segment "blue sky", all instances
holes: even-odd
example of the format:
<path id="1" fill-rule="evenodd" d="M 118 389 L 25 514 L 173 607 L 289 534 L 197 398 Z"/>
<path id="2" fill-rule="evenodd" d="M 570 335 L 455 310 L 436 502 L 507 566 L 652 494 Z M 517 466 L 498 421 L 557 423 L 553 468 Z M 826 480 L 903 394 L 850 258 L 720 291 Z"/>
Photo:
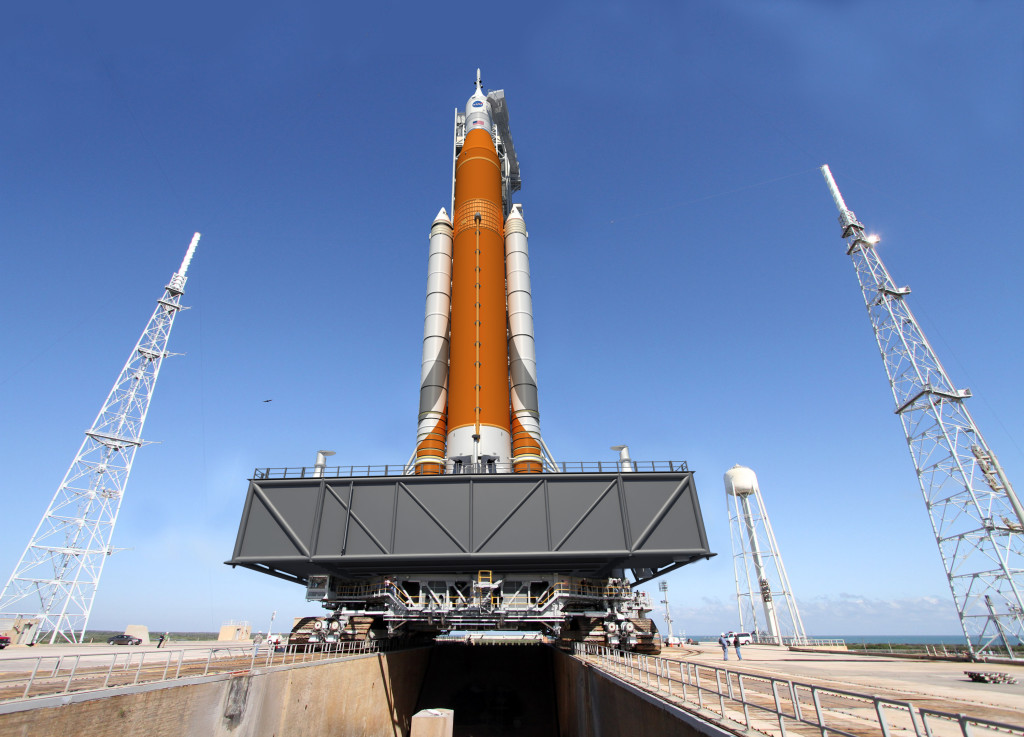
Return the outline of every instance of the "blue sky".
<path id="1" fill-rule="evenodd" d="M 342 463 L 404 463 L 415 436 L 428 229 L 439 207 L 449 204 L 452 111 L 468 97 L 478 65 L 486 87 L 505 89 L 525 184 L 519 195 L 530 232 L 543 433 L 558 460 L 614 460 L 610 445 L 628 443 L 636 460 L 688 460 L 696 476 L 714 559 L 668 576 L 678 631 L 714 632 L 737 625 L 722 473 L 737 462 L 755 469 L 810 634 L 954 634 L 958 626 L 913 469 L 830 197 L 816 167 L 829 162 L 850 207 L 882 240 L 881 252 L 896 280 L 914 288 L 911 304 L 957 385 L 972 388 L 971 411 L 1013 480 L 1024 470 L 1020 227 L 1024 61 L 1024 6 L 1017 2 L 781 2 L 521 3 L 512 8 L 465 5 L 210 4 L 66 3 L 44 9 L 6 7 L 0 25 L 0 89 L 7 104 L 0 122 L 0 230 L 3 240 L 0 413 L 3 418 L 0 567 L 10 572 L 195 230 L 204 233 L 169 349 L 186 355 L 165 362 L 144 434 L 152 441 L 137 457 L 113 543 L 124 551 L 108 561 L 90 626 L 213 630 L 228 619 L 266 620 L 310 613 L 299 587 L 221 564 L 231 553 L 247 483 L 254 466 L 310 465 L 318 448 L 335 449 Z"/>

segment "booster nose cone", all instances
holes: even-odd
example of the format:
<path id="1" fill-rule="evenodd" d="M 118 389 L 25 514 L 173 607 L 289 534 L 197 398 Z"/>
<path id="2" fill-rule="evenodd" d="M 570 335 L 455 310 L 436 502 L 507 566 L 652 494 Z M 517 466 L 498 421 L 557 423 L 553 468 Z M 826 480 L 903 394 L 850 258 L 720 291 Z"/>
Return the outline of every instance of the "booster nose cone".
<path id="1" fill-rule="evenodd" d="M 478 128 L 483 129 L 493 138 L 493 124 L 490 103 L 483 91 L 480 75 L 480 69 L 477 69 L 476 90 L 467 102 L 465 113 L 465 133 Z"/>

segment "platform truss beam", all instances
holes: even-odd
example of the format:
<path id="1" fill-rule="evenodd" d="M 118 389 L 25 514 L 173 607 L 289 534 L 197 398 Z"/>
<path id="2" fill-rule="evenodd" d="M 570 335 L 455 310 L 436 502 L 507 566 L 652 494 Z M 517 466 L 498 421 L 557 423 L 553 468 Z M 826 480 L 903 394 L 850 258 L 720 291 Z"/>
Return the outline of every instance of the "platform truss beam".
<path id="1" fill-rule="evenodd" d="M 93 423 L 0 596 L 0 616 L 33 623 L 35 630 L 32 641 L 81 643 L 88 622 L 105 561 L 112 552 L 112 536 L 136 452 L 144 443 L 142 432 L 162 362 L 169 354 L 166 349 L 175 317 L 184 308 L 180 303 L 187 278 L 186 273 L 200 236 L 196 232 L 180 268 L 171 279 Z"/>
<path id="2" fill-rule="evenodd" d="M 1024 643 L 1024 510 L 996 457 L 984 439 L 965 403 L 971 391 L 955 388 L 907 303 L 908 287 L 897 287 L 878 253 L 877 238 L 866 236 L 864 227 L 848 209 L 827 167 L 821 167 L 840 214 L 839 219 L 848 254 L 853 262 L 895 401 L 895 412 L 900 418 L 967 645 L 973 658 L 1014 654 L 1011 645 Z"/>

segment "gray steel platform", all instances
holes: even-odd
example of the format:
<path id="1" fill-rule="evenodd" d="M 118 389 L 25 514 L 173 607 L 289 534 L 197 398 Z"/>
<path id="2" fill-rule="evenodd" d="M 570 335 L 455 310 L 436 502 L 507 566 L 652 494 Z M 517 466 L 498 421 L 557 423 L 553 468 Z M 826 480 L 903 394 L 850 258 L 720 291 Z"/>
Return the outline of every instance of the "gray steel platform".
<path id="1" fill-rule="evenodd" d="M 615 571 L 632 569 L 637 583 L 711 555 L 691 471 L 666 472 L 505 474 L 260 479 L 251 479 L 233 556 L 226 564 L 241 566 L 305 584 L 308 575 L 329 574 L 345 578 L 402 573 L 475 573 L 479 570 L 556 573 L 607 578 Z"/>

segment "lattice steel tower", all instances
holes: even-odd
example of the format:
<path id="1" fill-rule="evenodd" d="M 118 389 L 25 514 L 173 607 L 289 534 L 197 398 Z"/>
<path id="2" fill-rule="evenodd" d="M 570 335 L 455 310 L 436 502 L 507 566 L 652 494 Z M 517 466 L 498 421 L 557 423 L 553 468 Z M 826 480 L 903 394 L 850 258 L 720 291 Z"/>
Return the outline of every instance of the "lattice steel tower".
<path id="1" fill-rule="evenodd" d="M 827 166 L 821 168 L 837 208 L 848 253 L 853 261 L 895 401 L 895 413 L 900 417 L 969 651 L 976 658 L 992 654 L 1000 643 L 1013 659 L 1011 644 L 1024 642 L 1024 510 L 1001 466 L 982 436 L 964 402 L 972 393 L 954 386 L 906 302 L 909 287 L 897 287 L 877 253 L 877 237 L 865 235 L 864 227 L 847 207 Z"/>
<path id="2" fill-rule="evenodd" d="M 136 451 L 144 442 L 141 435 L 163 358 L 168 356 L 166 348 L 176 314 L 184 308 L 180 303 L 186 281 L 186 274 L 201 234 L 195 233 L 179 270 L 172 276 L 154 312 L 105 401 L 71 465 L 0 596 L 0 615 L 26 621 L 39 620 L 32 640 L 82 642 L 105 560 L 113 551 L 111 539 Z"/>

